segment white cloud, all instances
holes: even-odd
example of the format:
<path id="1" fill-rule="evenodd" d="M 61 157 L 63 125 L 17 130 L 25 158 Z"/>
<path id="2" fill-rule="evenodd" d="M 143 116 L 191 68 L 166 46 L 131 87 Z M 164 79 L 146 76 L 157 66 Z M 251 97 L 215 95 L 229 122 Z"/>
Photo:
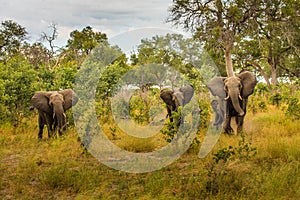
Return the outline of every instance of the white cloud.
<path id="1" fill-rule="evenodd" d="M 0 0 L 0 21 L 12 19 L 21 25 L 25 27 L 31 37 L 32 42 L 38 39 L 41 33 L 49 31 L 48 27 L 52 22 L 57 24 L 59 34 L 58 38 L 60 44 L 65 44 L 71 31 L 78 29 L 80 30 L 88 25 L 99 31 L 106 33 L 110 37 L 126 31 L 138 28 L 149 27 L 171 28 L 171 24 L 166 24 L 165 21 L 168 15 L 168 9 L 172 3 L 172 0 L 110 0 L 108 1 L 100 0 L 32 0 Z"/>

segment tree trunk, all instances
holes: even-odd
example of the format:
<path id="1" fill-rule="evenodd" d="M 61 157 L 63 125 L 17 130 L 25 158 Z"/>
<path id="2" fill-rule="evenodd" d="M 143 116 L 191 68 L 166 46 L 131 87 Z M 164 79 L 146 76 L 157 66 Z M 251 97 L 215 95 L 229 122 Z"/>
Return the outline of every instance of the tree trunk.
<path id="1" fill-rule="evenodd" d="M 269 78 L 269 77 L 264 71 L 260 65 L 256 62 L 248 59 L 245 59 L 245 61 L 250 63 L 254 68 L 257 72 L 258 70 L 261 75 L 262 75 L 266 82 L 269 90 L 270 88 L 271 90 L 271 84 Z"/>
<path id="2" fill-rule="evenodd" d="M 277 67 L 279 63 L 279 58 L 278 56 L 274 56 L 273 51 L 271 47 L 269 47 L 269 49 L 268 62 L 271 68 L 271 77 L 272 77 L 271 81 L 272 85 L 277 85 L 278 81 L 277 83 Z"/>
<path id="3" fill-rule="evenodd" d="M 225 59 L 226 67 L 227 77 L 231 77 L 234 76 L 233 67 L 232 59 L 230 51 L 231 48 L 225 48 Z"/>
<path id="4" fill-rule="evenodd" d="M 277 71 L 276 66 L 272 66 L 272 81 L 271 79 L 272 85 L 277 85 L 278 81 L 277 80 Z"/>

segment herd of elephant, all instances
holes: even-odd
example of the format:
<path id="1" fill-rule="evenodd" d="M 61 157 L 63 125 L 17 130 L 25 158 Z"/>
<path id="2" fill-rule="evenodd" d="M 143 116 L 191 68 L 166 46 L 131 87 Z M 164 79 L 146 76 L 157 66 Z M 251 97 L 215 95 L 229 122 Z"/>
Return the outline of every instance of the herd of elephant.
<path id="1" fill-rule="evenodd" d="M 223 124 L 223 132 L 229 134 L 234 132 L 231 126 L 231 118 L 234 117 L 237 125 L 237 131 L 239 134 L 242 130 L 248 99 L 248 98 L 253 92 L 256 85 L 257 81 L 253 73 L 248 71 L 245 71 L 231 77 L 216 77 L 209 81 L 206 85 L 210 92 L 215 98 L 211 102 L 211 106 L 215 113 L 215 117 L 214 126 L 219 127 Z M 48 129 L 48 137 L 53 136 L 56 129 L 57 129 L 60 136 L 66 129 L 66 116 L 65 112 L 78 102 L 78 97 L 72 89 L 67 89 L 60 91 L 55 91 L 47 92 L 43 91 L 35 93 L 31 100 L 32 105 L 39 111 L 38 119 L 39 127 L 38 138 L 42 139 L 44 126 L 46 125 Z M 180 88 L 176 88 L 172 89 L 168 88 L 160 90 L 160 97 L 165 102 L 169 119 L 173 122 L 172 112 L 178 112 L 179 105 L 183 107 L 190 102 L 194 94 L 194 89 L 191 85 L 187 85 Z M 184 121 L 182 117 L 177 124 L 178 125 Z"/>

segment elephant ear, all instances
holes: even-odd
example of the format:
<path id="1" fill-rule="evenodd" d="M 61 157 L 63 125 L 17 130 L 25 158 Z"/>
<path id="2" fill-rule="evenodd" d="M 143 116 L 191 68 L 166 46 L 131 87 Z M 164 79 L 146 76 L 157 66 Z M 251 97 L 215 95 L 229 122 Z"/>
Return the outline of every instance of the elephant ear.
<path id="1" fill-rule="evenodd" d="M 225 81 L 226 77 L 216 77 L 212 79 L 206 84 L 206 85 L 209 90 L 213 96 L 217 96 L 223 99 L 226 97 L 226 93 L 224 89 L 224 79 Z"/>
<path id="2" fill-rule="evenodd" d="M 243 86 L 242 90 L 242 94 L 243 98 L 246 98 L 254 92 L 254 89 L 257 83 L 256 77 L 255 77 L 253 73 L 248 71 L 245 71 L 237 75 L 241 80 Z"/>
<path id="3" fill-rule="evenodd" d="M 58 92 L 63 95 L 64 99 L 64 110 L 68 110 L 69 109 L 73 106 L 78 102 L 78 98 L 75 92 L 71 89 L 66 89 Z"/>
<path id="4" fill-rule="evenodd" d="M 194 94 L 194 89 L 191 85 L 187 85 L 183 87 L 182 87 L 178 90 L 181 90 L 179 91 L 183 93 L 184 99 L 183 105 L 185 105 L 189 103 L 192 98 Z"/>
<path id="5" fill-rule="evenodd" d="M 184 94 L 178 89 L 179 90 L 175 90 L 172 96 L 172 101 L 174 102 L 175 108 L 179 108 L 177 107 L 186 105 L 184 103 Z"/>
<path id="6" fill-rule="evenodd" d="M 52 111 L 52 109 L 50 105 L 49 104 L 49 99 L 53 92 L 46 92 L 42 91 L 34 94 L 34 95 L 31 99 L 31 104 L 36 108 L 44 112 L 51 113 Z"/>

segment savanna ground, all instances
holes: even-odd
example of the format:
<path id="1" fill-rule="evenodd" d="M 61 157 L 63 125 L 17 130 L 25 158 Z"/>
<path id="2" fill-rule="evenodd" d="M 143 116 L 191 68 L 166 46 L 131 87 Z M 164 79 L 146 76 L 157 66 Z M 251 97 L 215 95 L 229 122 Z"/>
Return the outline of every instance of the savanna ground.
<path id="1" fill-rule="evenodd" d="M 38 129 L 36 116 L 23 120 L 23 124 L 16 128 L 7 124 L 1 126 L 0 143 L 0 199 L 300 199 L 300 121 L 286 116 L 286 112 L 276 106 L 268 105 L 266 111 L 247 114 L 245 122 L 245 132 L 243 137 L 235 135 L 222 135 L 213 150 L 205 158 L 201 159 L 197 156 L 206 130 L 201 131 L 198 136 L 200 143 L 192 145 L 188 151 L 172 164 L 160 170 L 149 173 L 137 174 L 122 172 L 112 169 L 102 164 L 82 147 L 75 128 L 71 127 L 63 137 L 37 140 Z M 115 140 L 121 148 L 135 152 L 142 151 L 148 151 L 154 148 L 155 142 L 148 139 L 140 140 L 128 137 L 123 137 Z M 118 130 L 113 132 L 118 135 Z"/>

